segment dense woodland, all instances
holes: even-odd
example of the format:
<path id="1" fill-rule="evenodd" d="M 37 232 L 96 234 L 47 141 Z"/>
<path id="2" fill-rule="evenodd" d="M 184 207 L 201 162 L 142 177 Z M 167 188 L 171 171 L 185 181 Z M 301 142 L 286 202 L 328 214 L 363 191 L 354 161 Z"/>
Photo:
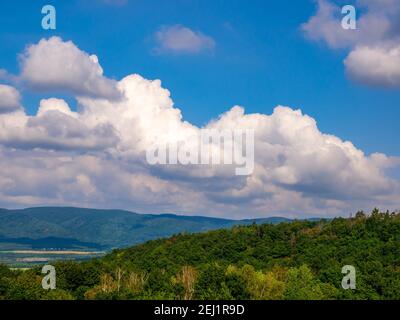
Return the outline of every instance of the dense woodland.
<path id="1" fill-rule="evenodd" d="M 57 272 L 57 289 L 45 291 L 41 286 L 42 276 L 40 267 L 24 271 L 13 271 L 5 266 L 0 266 L 0 299 L 400 299 L 400 213 L 379 212 L 376 208 L 371 214 L 357 213 L 354 218 L 316 221 L 296 221 L 288 223 L 240 226 L 231 229 L 192 234 L 180 234 L 169 238 L 152 241 L 126 249 L 115 250 L 104 257 L 81 263 L 66 261 L 53 263 Z M 356 290 L 345 290 L 340 286 L 343 276 L 341 272 L 343 265 L 353 265 L 356 269 Z"/>

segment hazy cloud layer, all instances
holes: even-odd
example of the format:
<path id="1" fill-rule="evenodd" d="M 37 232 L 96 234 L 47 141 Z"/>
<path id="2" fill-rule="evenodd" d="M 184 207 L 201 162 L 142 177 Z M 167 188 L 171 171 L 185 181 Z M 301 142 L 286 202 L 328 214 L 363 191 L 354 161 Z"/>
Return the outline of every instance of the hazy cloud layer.
<path id="1" fill-rule="evenodd" d="M 66 101 L 54 98 L 41 100 L 36 116 L 29 116 L 22 109 L 0 115 L 0 166 L 8 169 L 0 171 L 0 206 L 65 205 L 124 208 L 146 212 L 170 212 L 238 217 L 266 216 L 275 214 L 290 216 L 346 214 L 350 211 L 377 206 L 394 209 L 399 207 L 399 183 L 386 173 L 386 169 L 399 165 L 399 159 L 378 153 L 366 155 L 350 142 L 320 131 L 315 120 L 298 110 L 278 105 L 271 114 L 246 114 L 243 107 L 235 106 L 203 127 L 209 129 L 255 129 L 255 169 L 251 176 L 235 176 L 232 166 L 184 165 L 151 166 L 146 163 L 146 151 L 155 144 L 177 142 L 183 143 L 190 148 L 201 128 L 183 120 L 181 111 L 175 107 L 168 90 L 163 88 L 160 80 L 148 80 L 133 73 L 114 84 L 120 99 L 116 100 L 95 92 L 85 95 L 77 93 L 78 111 L 72 111 Z M 41 41 L 32 48 L 46 47 L 49 42 L 55 42 L 57 47 L 68 47 L 73 53 L 75 63 L 89 69 L 102 70 L 97 61 L 92 65 L 90 58 L 72 43 L 52 38 Z M 60 69 L 56 76 L 58 83 L 68 84 L 75 72 Z M 40 69 L 40 63 L 46 64 L 46 59 L 40 54 L 46 54 L 47 50 L 34 53 L 34 66 Z M 65 50 L 54 50 L 52 61 L 65 59 Z M 101 76 L 88 81 L 111 81 Z M 96 88 L 102 93 L 102 86 L 88 86 L 92 89 Z"/>

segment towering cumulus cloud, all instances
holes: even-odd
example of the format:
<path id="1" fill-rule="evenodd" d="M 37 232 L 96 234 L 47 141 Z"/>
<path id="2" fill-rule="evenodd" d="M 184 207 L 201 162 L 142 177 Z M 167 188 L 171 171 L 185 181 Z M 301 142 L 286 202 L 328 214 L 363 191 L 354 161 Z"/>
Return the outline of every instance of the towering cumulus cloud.
<path id="1" fill-rule="evenodd" d="M 42 100 L 35 116 L 27 115 L 22 108 L 12 108 L 0 114 L 0 166 L 8 170 L 0 170 L 0 205 L 6 206 L 48 205 L 53 204 L 116 207 L 149 212 L 174 212 L 191 214 L 196 213 L 242 217 L 259 216 L 275 214 L 298 216 L 314 214 L 346 214 L 351 210 L 381 205 L 392 209 L 399 205 L 399 184 L 385 173 L 386 169 L 398 164 L 398 159 L 381 154 L 366 155 L 349 141 L 343 141 L 337 137 L 320 132 L 314 119 L 291 107 L 277 106 L 271 114 L 246 114 L 243 107 L 236 106 L 201 128 L 183 120 L 181 111 L 174 107 L 169 91 L 163 88 L 160 80 L 148 80 L 134 73 L 115 83 L 104 77 L 97 59 L 80 50 L 71 42 L 64 42 L 58 38 L 49 38 L 27 48 L 22 65 L 22 77 L 33 85 L 39 85 L 49 90 L 63 87 L 76 95 L 78 111 L 71 110 L 66 101 L 54 98 Z M 255 133 L 255 164 L 253 174 L 245 176 L 236 176 L 229 165 L 149 165 L 146 161 L 146 151 L 157 143 L 170 143 L 179 141 L 189 147 L 194 143 L 192 138 L 202 129 L 252 129 Z M 49 62 L 56 65 L 56 61 L 63 61 L 63 66 L 56 66 L 50 76 L 55 84 L 50 85 L 39 71 Z M 72 65 L 79 65 L 87 72 L 82 72 L 81 68 L 66 68 Z M 79 90 L 74 80 L 84 85 Z M 48 58 L 49 49 L 53 57 Z"/>

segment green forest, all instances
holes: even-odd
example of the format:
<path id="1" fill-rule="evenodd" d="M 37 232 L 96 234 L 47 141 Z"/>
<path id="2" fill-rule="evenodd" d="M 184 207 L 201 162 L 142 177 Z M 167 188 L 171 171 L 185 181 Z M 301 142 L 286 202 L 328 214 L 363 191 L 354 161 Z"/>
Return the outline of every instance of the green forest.
<path id="1" fill-rule="evenodd" d="M 43 275 L 40 267 L 27 270 L 11 270 L 5 266 L 0 266 L 0 299 L 223 299 L 298 300 L 349 299 L 400 299 L 400 213 L 380 212 L 376 208 L 370 215 L 360 211 L 353 218 L 337 218 L 329 220 L 284 222 L 275 225 L 269 224 L 241 226 L 202 233 L 178 234 L 166 239 L 153 240 L 127 249 L 117 249 L 102 257 L 83 262 L 61 261 L 52 263 L 56 270 L 56 290 L 44 290 L 41 286 Z M 356 289 L 343 289 L 341 283 L 344 276 L 341 271 L 344 265 L 353 265 L 356 270 Z"/>

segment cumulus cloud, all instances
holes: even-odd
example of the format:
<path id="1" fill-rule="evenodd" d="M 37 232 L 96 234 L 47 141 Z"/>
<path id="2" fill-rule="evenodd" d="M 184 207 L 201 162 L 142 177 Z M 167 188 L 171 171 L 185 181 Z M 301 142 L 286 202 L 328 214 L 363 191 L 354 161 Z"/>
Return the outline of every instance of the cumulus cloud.
<path id="1" fill-rule="evenodd" d="M 246 114 L 243 107 L 235 106 L 202 128 L 185 121 L 180 110 L 175 107 L 168 90 L 163 88 L 160 80 L 148 80 L 135 73 L 117 82 L 116 87 L 124 98 L 116 100 L 100 99 L 88 96 L 79 96 L 77 112 L 70 109 L 66 101 L 54 98 L 41 100 L 36 115 L 28 116 L 23 110 L 0 115 L 0 166 L 8 169 L 0 171 L 0 202 L 3 206 L 56 204 L 122 208 L 147 212 L 168 212 L 216 215 L 242 218 L 277 214 L 290 216 L 347 214 L 350 210 L 365 209 L 381 205 L 387 208 L 397 208 L 399 204 L 399 183 L 387 174 L 386 170 L 399 164 L 399 159 L 382 154 L 366 155 L 350 142 L 321 132 L 313 118 L 289 107 L 277 105 L 272 114 Z M 236 176 L 233 167 L 224 165 L 149 165 L 146 161 L 146 151 L 155 145 L 179 142 L 189 147 L 193 146 L 194 138 L 203 129 L 231 130 L 236 129 L 252 129 L 255 133 L 255 171 L 249 176 Z"/>
<path id="2" fill-rule="evenodd" d="M 400 79 L 396 73 L 399 67 L 398 53 L 398 46 L 400 39 L 400 26 L 398 22 L 400 18 L 400 2 L 393 0 L 384 0 L 379 2 L 372 0 L 360 0 L 356 1 L 355 6 L 357 10 L 357 30 L 343 29 L 341 25 L 341 21 L 343 17 L 341 13 L 341 7 L 333 1 L 325 0 L 317 0 L 318 8 L 316 14 L 310 18 L 307 22 L 302 25 L 302 30 L 309 39 L 316 41 L 324 41 L 330 48 L 337 49 L 342 48 L 350 51 L 348 56 L 344 62 L 347 74 L 353 79 L 364 84 L 391 87 L 400 87 Z"/>
<path id="3" fill-rule="evenodd" d="M 172 26 L 163 26 L 156 32 L 155 37 L 157 44 L 154 52 L 161 53 L 193 54 L 195 54 L 204 51 L 213 49 L 215 46 L 215 42 L 213 38 L 209 37 L 198 31 L 191 30 L 190 28 L 180 25 L 174 25 Z"/>
<path id="4" fill-rule="evenodd" d="M 28 46 L 25 51 L 20 57 L 21 67 L 21 73 L 20 78 L 33 88 L 45 91 L 60 91 L 69 92 L 78 95 L 102 98 L 115 99 L 119 97 L 119 93 L 116 87 L 116 81 L 106 78 L 103 74 L 103 70 L 96 55 L 90 55 L 76 47 L 71 41 L 64 42 L 60 37 L 52 37 L 49 39 L 42 39 L 39 43 Z"/>
<path id="5" fill-rule="evenodd" d="M 356 40 L 358 33 L 356 32 L 343 29 L 341 25 L 341 11 L 340 7 L 326 0 L 317 0 L 318 6 L 316 15 L 311 17 L 307 23 L 303 23 L 301 27 L 306 36 L 312 40 L 319 41 L 325 41 L 330 47 L 335 48 L 346 47 L 353 44 Z"/>
<path id="6" fill-rule="evenodd" d="M 17 110 L 21 109 L 21 102 L 20 104 L 21 97 L 18 91 L 13 87 L 8 85 L 0 84 L 0 114 L 13 112 Z"/>
<path id="7" fill-rule="evenodd" d="M 372 85 L 391 87 L 400 87 L 400 46 L 386 48 L 384 47 L 370 47 L 364 46 L 362 47 L 358 47 L 353 50 L 344 61 L 347 71 L 351 77 L 360 82 Z"/>
<path id="8" fill-rule="evenodd" d="M 63 100 L 51 98 L 53 99 L 41 100 L 39 108 L 36 116 L 27 116 L 23 110 L 12 113 L 3 115 L 0 119 L 0 143 L 7 147 L 31 150 L 39 148 L 49 150 L 64 150 L 79 151 L 104 150 L 116 144 L 118 138 L 113 127 L 107 123 L 101 123 L 91 124 L 85 121 L 85 116 L 80 116 L 75 112 L 71 111 L 67 103 Z"/>

